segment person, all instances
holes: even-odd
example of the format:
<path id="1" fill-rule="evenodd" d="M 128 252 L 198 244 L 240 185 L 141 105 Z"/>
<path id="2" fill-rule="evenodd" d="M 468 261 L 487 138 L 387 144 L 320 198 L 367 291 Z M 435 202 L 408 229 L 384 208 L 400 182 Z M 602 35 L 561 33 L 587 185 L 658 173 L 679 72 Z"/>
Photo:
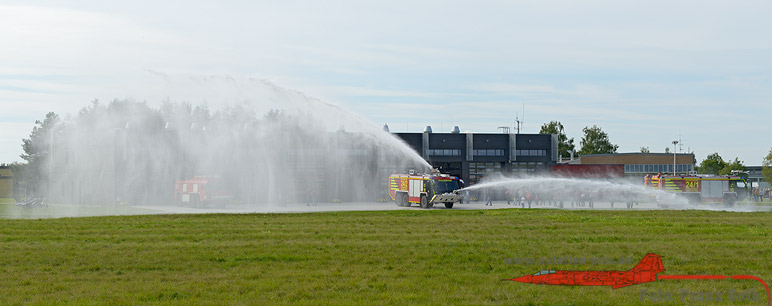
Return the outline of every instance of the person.
<path id="1" fill-rule="evenodd" d="M 492 198 L 491 191 L 486 189 L 485 193 L 486 199 L 486 206 L 492 206 Z"/>
<path id="2" fill-rule="evenodd" d="M 532 193 L 529 191 L 527 192 L 526 193 L 526 199 L 528 202 L 529 209 L 531 207 L 531 203 L 533 199 Z"/>
<path id="3" fill-rule="evenodd" d="M 588 200 L 589 207 L 592 208 L 594 207 L 594 204 L 592 194 L 591 192 L 588 192 L 587 196 Z"/>
<path id="4" fill-rule="evenodd" d="M 312 187 L 309 185 L 306 190 L 307 194 L 307 206 L 317 206 L 317 205 L 314 192 Z"/>

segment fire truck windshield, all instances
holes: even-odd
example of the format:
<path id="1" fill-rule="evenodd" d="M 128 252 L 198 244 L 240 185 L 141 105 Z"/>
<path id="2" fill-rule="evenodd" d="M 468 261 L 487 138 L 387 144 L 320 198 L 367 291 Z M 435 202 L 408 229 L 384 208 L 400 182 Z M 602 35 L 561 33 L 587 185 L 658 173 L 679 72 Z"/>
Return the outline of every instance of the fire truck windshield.
<path id="1" fill-rule="evenodd" d="M 737 182 L 736 180 L 736 187 L 739 188 L 746 188 L 746 185 L 744 181 L 742 181 L 738 180 Z"/>
<path id="2" fill-rule="evenodd" d="M 215 178 L 214 179 L 210 179 L 207 184 L 207 190 L 210 192 L 222 192 L 227 190 L 227 187 L 222 180 Z"/>
<path id="3" fill-rule="evenodd" d="M 453 191 L 459 189 L 459 184 L 458 180 L 444 179 L 435 179 L 434 182 L 434 190 L 435 194 L 439 194 L 448 193 Z"/>

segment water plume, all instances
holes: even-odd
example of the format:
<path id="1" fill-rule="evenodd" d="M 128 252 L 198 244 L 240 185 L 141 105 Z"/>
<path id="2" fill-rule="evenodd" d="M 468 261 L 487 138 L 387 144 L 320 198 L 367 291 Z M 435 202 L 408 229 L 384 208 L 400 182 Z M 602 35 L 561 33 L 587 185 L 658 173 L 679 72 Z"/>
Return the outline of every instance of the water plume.
<path id="1" fill-rule="evenodd" d="M 164 205 L 174 202 L 174 181 L 197 176 L 216 177 L 234 197 L 227 205 L 273 205 L 309 201 L 374 201 L 386 194 L 388 174 L 409 169 L 427 170 L 430 166 L 424 159 L 398 138 L 376 125 L 341 107 L 264 80 L 211 76 L 173 76 L 157 73 L 164 78 L 163 86 L 152 90 L 148 96 L 167 96 L 159 106 L 133 100 L 114 101 L 106 104 L 96 102 L 54 129 L 51 136 L 53 152 L 49 171 L 49 203 Z M 197 106 L 187 101 L 200 101 Z"/>
<path id="2" fill-rule="evenodd" d="M 626 204 L 633 204 L 646 203 L 650 209 L 706 210 L 743 212 L 764 211 L 769 211 L 771 207 L 738 203 L 733 206 L 725 206 L 721 204 L 709 204 L 691 203 L 685 198 L 673 193 L 647 187 L 635 179 L 570 178 L 551 176 L 537 176 L 510 177 L 500 175 L 488 177 L 478 184 L 462 189 L 463 192 L 475 194 L 480 198 L 493 197 L 509 197 L 517 203 L 520 198 L 530 193 L 532 197 L 539 197 L 540 201 L 550 203 L 557 206 L 557 203 L 563 203 L 563 208 L 574 206 L 573 204 L 583 203 L 581 207 L 589 207 L 587 203 L 591 201 L 596 202 L 615 203 L 620 207 Z"/>

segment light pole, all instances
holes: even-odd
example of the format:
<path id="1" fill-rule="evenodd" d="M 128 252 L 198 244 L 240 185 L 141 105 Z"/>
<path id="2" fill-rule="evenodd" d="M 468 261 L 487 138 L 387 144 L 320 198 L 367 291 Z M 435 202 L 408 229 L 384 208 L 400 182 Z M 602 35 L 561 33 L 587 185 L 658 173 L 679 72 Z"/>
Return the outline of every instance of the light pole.
<path id="1" fill-rule="evenodd" d="M 673 149 L 674 157 L 674 163 L 673 174 L 675 177 L 676 173 L 676 145 L 680 142 L 676 140 L 672 141 L 672 142 L 674 146 L 674 151 Z"/>

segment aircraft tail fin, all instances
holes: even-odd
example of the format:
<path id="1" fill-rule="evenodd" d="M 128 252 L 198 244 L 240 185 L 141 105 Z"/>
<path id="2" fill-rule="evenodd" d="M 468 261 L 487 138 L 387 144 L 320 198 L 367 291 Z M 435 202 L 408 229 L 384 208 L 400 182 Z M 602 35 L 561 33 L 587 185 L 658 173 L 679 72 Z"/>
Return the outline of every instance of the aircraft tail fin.
<path id="1" fill-rule="evenodd" d="M 651 272 L 655 274 L 660 272 L 665 271 L 662 261 L 660 256 L 653 253 L 649 253 L 631 270 L 634 272 L 641 272 L 645 271 L 647 272 Z"/>

